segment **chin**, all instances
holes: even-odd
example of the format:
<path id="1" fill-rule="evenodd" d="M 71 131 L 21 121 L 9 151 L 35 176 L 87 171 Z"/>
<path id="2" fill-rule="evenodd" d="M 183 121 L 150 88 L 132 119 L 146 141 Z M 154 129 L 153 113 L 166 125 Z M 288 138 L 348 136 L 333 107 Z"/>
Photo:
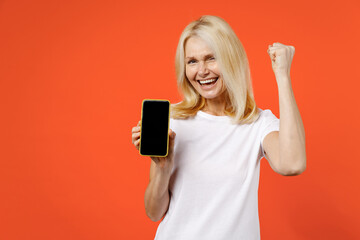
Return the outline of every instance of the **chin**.
<path id="1" fill-rule="evenodd" d="M 220 95 L 221 94 L 213 94 L 215 95 L 211 94 L 201 94 L 202 97 L 206 99 L 210 99 L 209 100 L 218 98 Z"/>
<path id="2" fill-rule="evenodd" d="M 204 98 L 208 100 L 213 100 L 218 98 L 222 98 L 224 96 L 224 92 L 226 91 L 221 92 L 221 88 L 215 91 L 209 92 L 204 92 L 202 91 L 198 93 Z"/>

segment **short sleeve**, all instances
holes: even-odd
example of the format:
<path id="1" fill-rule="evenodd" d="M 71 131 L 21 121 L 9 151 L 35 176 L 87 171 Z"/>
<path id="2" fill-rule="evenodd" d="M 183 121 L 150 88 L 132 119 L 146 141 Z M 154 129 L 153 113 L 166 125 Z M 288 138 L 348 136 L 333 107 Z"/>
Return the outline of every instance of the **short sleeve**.
<path id="1" fill-rule="evenodd" d="M 262 157 L 266 156 L 265 155 L 263 145 L 264 138 L 271 132 L 275 131 L 279 131 L 280 124 L 280 120 L 270 111 L 272 110 L 263 110 L 261 113 L 260 117 L 262 122 L 260 131 L 261 137 L 261 147 Z"/>

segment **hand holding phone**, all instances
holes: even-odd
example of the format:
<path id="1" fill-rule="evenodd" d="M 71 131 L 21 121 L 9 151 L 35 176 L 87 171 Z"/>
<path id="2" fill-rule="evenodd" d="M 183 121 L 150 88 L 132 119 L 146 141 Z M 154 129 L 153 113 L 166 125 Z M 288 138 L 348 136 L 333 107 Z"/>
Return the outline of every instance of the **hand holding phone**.
<path id="1" fill-rule="evenodd" d="M 172 169 L 173 161 L 173 154 L 174 144 L 176 133 L 170 129 L 169 130 L 169 146 L 168 155 L 165 157 L 151 157 L 152 160 L 158 165 L 162 168 L 166 167 L 166 165 L 170 165 L 169 166 L 170 171 Z M 139 121 L 137 125 L 138 126 L 133 127 L 132 130 L 132 142 L 138 151 L 139 150 L 140 142 L 141 125 L 141 121 Z"/>

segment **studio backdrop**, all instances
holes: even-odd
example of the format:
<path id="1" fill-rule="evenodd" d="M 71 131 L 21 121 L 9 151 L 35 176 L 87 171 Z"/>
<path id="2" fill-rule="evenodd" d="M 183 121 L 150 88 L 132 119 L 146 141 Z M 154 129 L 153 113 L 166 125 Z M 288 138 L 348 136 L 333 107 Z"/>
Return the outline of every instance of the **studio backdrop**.
<path id="1" fill-rule="evenodd" d="M 187 1 L 99 1 L 66 1 L 52 0 L 14 1 L 0 0 L 0 231 L 0 240 L 42 240 L 153 239 L 159 222 L 153 222 L 146 216 L 144 206 L 144 192 L 149 180 L 150 158 L 139 155 L 131 141 L 131 130 L 140 120 L 142 100 L 146 98 L 167 99 L 172 103 L 180 102 L 182 97 L 177 90 L 174 64 L 176 47 L 181 33 L 187 24 L 203 15 L 218 15 L 230 24 L 243 44 L 249 60 L 255 99 L 261 109 L 270 109 L 279 118 L 278 91 L 267 50 L 269 44 L 277 42 L 296 47 L 291 70 L 291 80 L 296 100 L 305 126 L 307 154 L 307 170 L 298 177 L 285 177 L 273 172 L 265 158 L 261 160 L 259 195 L 259 212 L 261 235 L 263 240 L 342 239 L 360 239 L 359 151 L 359 109 L 360 3 L 355 0 L 331 1 L 287 1 L 283 0 L 265 1 Z"/>

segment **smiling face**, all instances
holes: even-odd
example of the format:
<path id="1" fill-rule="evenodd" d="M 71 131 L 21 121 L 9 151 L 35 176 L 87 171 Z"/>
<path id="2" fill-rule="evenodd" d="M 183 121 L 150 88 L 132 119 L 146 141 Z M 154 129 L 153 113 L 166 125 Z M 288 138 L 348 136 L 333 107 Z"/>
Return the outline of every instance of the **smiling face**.
<path id="1" fill-rule="evenodd" d="M 185 70 L 186 76 L 189 81 L 195 89 L 200 95 L 206 99 L 217 100 L 221 100 L 223 97 L 223 93 L 222 89 L 223 81 L 217 62 L 215 58 L 214 53 L 207 43 L 199 37 L 193 36 L 188 39 L 185 46 Z"/>

